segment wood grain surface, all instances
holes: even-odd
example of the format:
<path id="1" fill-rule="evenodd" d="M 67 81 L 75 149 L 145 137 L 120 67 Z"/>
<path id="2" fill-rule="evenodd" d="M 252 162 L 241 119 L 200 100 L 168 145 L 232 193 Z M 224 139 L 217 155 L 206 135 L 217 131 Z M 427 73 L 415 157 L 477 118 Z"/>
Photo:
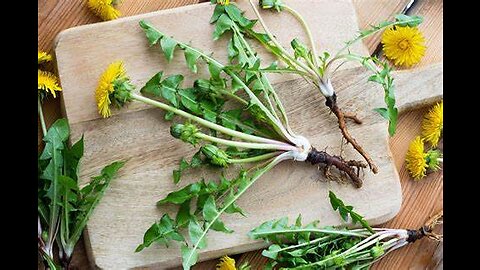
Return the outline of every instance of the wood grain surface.
<path id="1" fill-rule="evenodd" d="M 383 226 L 399 228 L 417 227 L 423 224 L 430 215 L 443 208 L 443 177 L 442 172 L 430 175 L 421 182 L 414 182 L 407 174 L 403 164 L 403 159 L 411 139 L 419 133 L 421 120 L 427 109 L 423 109 L 401 114 L 399 122 L 398 132 L 390 142 L 391 149 L 401 179 L 403 195 L 402 209 L 398 215 Z M 39 49 L 51 51 L 53 39 L 60 31 L 75 26 L 100 21 L 88 11 L 85 5 L 85 1 L 79 0 L 66 1 L 44 0 L 39 0 L 38 20 L 39 26 Z M 414 244 L 394 252 L 376 264 L 373 268 L 378 269 L 441 269 L 443 257 L 442 245 L 426 240 L 422 240 Z M 442 60 L 443 39 L 443 2 L 438 0 L 418 0 L 410 14 L 417 14 L 425 16 L 425 21 L 420 27 L 426 38 L 428 47 L 426 55 L 418 66 L 428 65 Z M 386 14 L 390 16 L 404 8 L 395 1 L 370 0 L 355 1 L 361 27 L 383 20 Z M 124 0 L 121 9 L 126 16 L 167 8 L 195 3 L 198 1 L 156 1 Z M 76 248 L 72 263 L 73 269 L 87 269 L 89 264 L 85 253 L 83 241 L 80 241 Z M 253 265 L 253 269 L 259 269 L 267 261 L 261 255 L 259 251 L 233 256 L 238 262 L 249 261 Z M 47 124 L 60 117 L 59 99 L 48 101 L 45 105 Z M 213 269 L 218 260 L 214 260 L 197 264 L 194 269 Z M 368 42 L 368 47 L 372 52 L 379 43 L 378 37 Z"/>

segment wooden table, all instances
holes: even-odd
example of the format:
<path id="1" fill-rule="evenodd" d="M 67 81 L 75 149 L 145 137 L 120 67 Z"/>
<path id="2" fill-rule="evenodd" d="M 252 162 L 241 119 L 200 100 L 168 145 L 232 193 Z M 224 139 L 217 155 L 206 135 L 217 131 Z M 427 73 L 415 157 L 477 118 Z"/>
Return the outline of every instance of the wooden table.
<path id="1" fill-rule="evenodd" d="M 404 158 L 410 142 L 414 137 L 420 134 L 421 120 L 428 108 L 413 111 L 400 115 L 398 124 L 397 133 L 391 140 L 390 145 L 401 180 L 403 195 L 403 202 L 401 210 L 396 217 L 381 226 L 395 228 L 419 228 L 432 215 L 443 209 L 443 173 L 439 172 L 429 175 L 420 182 L 413 181 L 409 176 L 404 165 Z M 101 21 L 89 11 L 86 5 L 87 0 L 38 0 L 38 49 L 51 52 L 55 36 L 62 30 L 80 25 L 93 23 Z M 374 265 L 372 269 L 443 269 L 443 244 L 434 242 L 427 239 L 423 239 L 394 252 Z M 443 61 L 443 0 L 416 0 L 413 8 L 409 11 L 409 15 L 420 15 L 424 17 L 424 21 L 419 27 L 426 39 L 427 50 L 424 58 L 416 67 L 423 66 Z M 390 1 L 384 0 L 354 0 L 359 20 L 360 28 L 391 18 L 402 10 L 409 0 Z M 124 0 L 119 7 L 123 16 L 127 16 L 202 2 L 206 0 Z M 89 264 L 82 238 L 75 249 L 72 264 L 72 269 L 89 269 Z M 254 269 L 260 269 L 267 260 L 261 256 L 260 250 L 237 255 L 232 257 L 239 263 L 249 261 Z M 61 116 L 59 99 L 50 99 L 45 103 L 44 108 L 46 120 L 48 126 Z M 364 41 L 371 53 L 375 50 L 380 40 L 380 35 L 376 35 Z M 197 264 L 193 269 L 215 269 L 216 260 Z M 39 148 L 41 148 L 41 132 L 39 128 Z"/>

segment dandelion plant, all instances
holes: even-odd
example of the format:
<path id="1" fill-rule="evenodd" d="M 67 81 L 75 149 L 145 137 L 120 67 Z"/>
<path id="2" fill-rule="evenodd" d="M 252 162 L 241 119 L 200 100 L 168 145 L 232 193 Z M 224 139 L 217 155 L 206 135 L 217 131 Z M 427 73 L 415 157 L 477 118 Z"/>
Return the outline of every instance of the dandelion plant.
<path id="1" fill-rule="evenodd" d="M 92 178 L 90 182 L 83 187 L 79 186 L 79 173 L 80 162 L 84 152 L 84 144 L 83 135 L 74 145 L 69 145 L 70 129 L 66 119 L 58 119 L 47 130 L 42 108 L 42 101 L 51 96 L 54 98 L 62 90 L 55 75 L 38 69 L 38 111 L 41 129 L 43 134 L 44 148 L 38 159 L 38 251 L 44 262 L 45 269 L 68 269 L 76 243 L 78 242 L 89 218 L 100 201 L 117 172 L 125 163 L 121 161 L 116 161 L 104 167 L 99 175 Z M 52 57 L 48 53 L 38 51 L 38 65 L 51 61 Z"/>
<path id="2" fill-rule="evenodd" d="M 233 2 L 229 5 L 217 5 L 211 20 L 216 25 L 215 32 L 222 33 L 226 30 L 230 30 L 237 36 L 242 35 L 256 40 L 281 61 L 285 66 L 273 65 L 261 70 L 267 73 L 290 73 L 297 74 L 313 84 L 325 98 L 325 104 L 337 118 L 340 130 L 347 143 L 351 144 L 357 152 L 363 156 L 373 173 L 377 173 L 378 169 L 372 159 L 348 131 L 345 119 L 350 119 L 359 124 L 363 123 L 356 115 L 342 110 L 338 106 L 336 93 L 332 83 L 332 76 L 339 66 L 348 61 L 357 61 L 374 73 L 368 80 L 379 84 L 384 88 L 386 107 L 373 109 L 389 121 L 389 132 L 391 136 L 395 133 L 398 111 L 395 105 L 393 78 L 390 74 L 391 68 L 384 62 L 373 56 L 363 56 L 350 52 L 349 47 L 365 38 L 385 29 L 391 29 L 404 26 L 413 27 L 421 23 L 423 18 L 417 16 L 397 15 L 394 22 L 386 21 L 362 31 L 353 39 L 346 42 L 344 46 L 334 54 L 328 52 L 318 53 L 311 30 L 301 14 L 281 0 L 259 0 L 259 6 L 263 9 L 280 12 L 285 11 L 298 20 L 306 32 L 308 39 L 308 46 L 297 38 L 293 38 L 290 44 L 293 50 L 293 54 L 283 47 L 265 23 L 253 0 L 248 0 L 264 32 L 256 32 L 251 26 L 258 21 L 246 19 Z M 234 52 L 238 43 L 232 42 L 229 46 L 229 52 Z M 214 33 L 214 39 L 219 37 Z M 218 1 L 212 0 L 212 4 Z"/>
<path id="3" fill-rule="evenodd" d="M 199 65 L 205 65 L 210 77 L 196 79 L 191 86 L 183 86 L 184 74 L 165 74 L 162 70 L 153 75 L 137 93 L 127 74 L 121 61 L 113 62 L 101 77 L 95 94 L 99 113 L 104 117 L 111 117 L 111 106 L 122 107 L 131 102 L 141 102 L 164 111 L 165 121 L 171 121 L 170 135 L 195 147 L 195 152 L 191 158 L 181 158 L 178 169 L 173 171 L 173 182 L 180 183 L 183 171 L 191 169 L 196 170 L 203 165 L 220 168 L 235 167 L 238 173 L 235 177 L 227 178 L 223 174 L 216 180 L 200 180 L 182 187 L 158 201 L 158 205 L 172 204 L 179 207 L 175 217 L 165 214 L 146 231 L 142 242 L 135 251 L 139 252 L 155 243 L 169 246 L 172 241 L 180 242 L 183 268 L 188 269 L 198 261 L 198 250 L 207 247 L 207 233 L 211 230 L 233 233 L 220 218 L 224 213 L 246 215 L 236 202 L 261 176 L 283 161 L 290 160 L 323 166 L 326 177 L 333 179 L 332 168 L 338 179 L 347 179 L 357 188 L 363 186 L 359 171 L 368 166 L 360 161 L 350 160 L 315 149 L 307 138 L 295 132 L 289 124 L 286 109 L 268 77 L 269 72 L 294 72 L 312 80 L 326 93 L 333 110 L 337 110 L 336 97 L 330 82 L 323 77 L 329 69 L 326 53 L 323 60 L 309 57 L 313 53 L 296 40 L 296 56 L 291 57 L 266 34 L 255 33 L 253 28 L 257 21 L 247 19 L 237 7 L 225 0 L 215 7 L 211 22 L 216 24 L 212 37 L 216 40 L 225 35 L 228 39 L 228 63 L 222 63 L 211 54 L 166 34 L 143 19 L 139 23 L 151 47 L 159 46 L 168 63 L 181 51 L 192 76 L 198 73 Z M 273 62 L 266 67 L 250 43 L 252 35 L 274 53 L 292 65 L 281 69 Z M 384 71 L 378 78 L 390 87 L 391 81 Z M 308 62 L 318 63 L 322 70 L 312 71 L 315 66 Z M 301 62 L 298 57 L 303 57 L 307 62 Z"/>
<path id="4" fill-rule="evenodd" d="M 442 223 L 443 210 L 428 220 L 425 225 L 418 229 L 371 228 L 366 222 L 362 222 L 363 228 L 356 229 L 333 227 L 318 227 L 319 221 L 314 221 L 306 225 L 302 224 L 301 215 L 299 215 L 294 224 L 288 224 L 288 218 L 282 218 L 265 222 L 250 231 L 249 236 L 254 239 L 262 239 L 269 244 L 268 248 L 262 251 L 263 256 L 270 259 L 265 269 L 308 269 L 368 269 L 372 264 L 381 259 L 392 251 L 414 242 L 425 237 L 435 241 L 441 241 L 443 237 L 433 232 L 437 225 Z M 333 209 L 338 209 L 342 217 L 346 220 L 347 210 L 350 214 L 353 221 L 364 218 L 352 211 L 352 206 L 346 206 L 331 191 L 329 195 Z"/>

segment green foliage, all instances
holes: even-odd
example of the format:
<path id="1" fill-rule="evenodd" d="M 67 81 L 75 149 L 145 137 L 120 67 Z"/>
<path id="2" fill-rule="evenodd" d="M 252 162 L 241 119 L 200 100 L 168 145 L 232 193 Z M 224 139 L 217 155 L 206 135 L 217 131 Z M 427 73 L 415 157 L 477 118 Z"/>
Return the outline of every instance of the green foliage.
<path id="1" fill-rule="evenodd" d="M 387 62 L 382 62 L 375 57 L 366 57 L 362 60 L 362 64 L 372 69 L 370 65 L 367 62 L 371 60 L 372 61 L 381 67 L 381 69 L 376 68 L 373 70 L 375 74 L 369 77 L 368 80 L 379 84 L 383 87 L 384 91 L 384 100 L 387 107 L 385 108 L 376 108 L 375 111 L 379 113 L 384 118 L 389 121 L 389 125 L 388 130 L 391 137 L 395 134 L 398 117 L 398 110 L 395 105 L 396 101 L 394 91 L 393 77 L 391 75 L 392 70 L 389 66 Z"/>
<path id="2" fill-rule="evenodd" d="M 156 222 L 148 229 L 144 235 L 143 242 L 136 248 L 135 252 L 139 252 L 145 248 L 150 246 L 153 242 L 164 244 L 168 246 L 169 242 L 173 240 L 176 241 L 184 241 L 184 237 L 178 232 L 175 226 L 175 221 L 171 219 L 168 214 L 164 214 L 160 220 Z"/>
<path id="3" fill-rule="evenodd" d="M 182 172 L 190 168 L 197 168 L 206 163 L 201 157 L 201 150 L 198 150 L 192 157 L 189 164 L 183 157 L 181 160 L 178 169 L 173 171 L 173 180 L 176 185 L 181 179 L 181 176 Z"/>
<path id="4" fill-rule="evenodd" d="M 399 14 L 395 16 L 395 21 L 384 21 L 376 25 L 371 25 L 370 28 L 360 31 L 358 36 L 352 40 L 347 42 L 346 43 L 345 49 L 358 41 L 363 39 L 380 31 L 390 27 L 399 26 L 406 27 L 404 26 L 414 27 L 419 25 L 424 19 L 420 16 L 410 16 L 403 14 Z"/>
<path id="5" fill-rule="evenodd" d="M 282 11 L 283 7 L 281 6 L 283 5 L 282 0 L 259 0 L 259 5 L 264 9 L 272 9 L 272 8 L 278 11 L 278 12 Z"/>
<path id="6" fill-rule="evenodd" d="M 123 166 L 125 162 L 114 162 L 103 168 L 100 175 L 96 176 L 83 188 L 79 188 L 79 165 L 84 152 L 84 146 L 83 137 L 70 147 L 68 143 L 70 132 L 66 119 L 58 119 L 50 128 L 44 138 L 45 147 L 39 158 L 39 175 L 38 210 L 43 230 L 42 234 L 46 245 L 53 246 L 56 238 L 63 252 L 62 256 L 70 258 L 75 245 L 78 241 L 89 218 L 98 204 L 119 169 Z"/>
<path id="7" fill-rule="evenodd" d="M 265 222 L 256 228 L 250 231 L 249 236 L 253 239 L 262 239 L 269 243 L 269 247 L 262 251 L 262 255 L 270 259 L 269 266 L 281 265 L 283 269 L 319 269 L 330 268 L 335 269 L 347 266 L 352 266 L 360 264 L 352 260 L 344 260 L 347 258 L 342 253 L 355 245 L 369 235 L 352 232 L 346 229 L 337 229 L 330 227 L 318 228 L 318 220 L 304 226 L 302 225 L 301 216 L 299 215 L 294 224 L 289 225 L 287 217 Z"/>
<path id="8" fill-rule="evenodd" d="M 138 246 L 136 251 L 139 251 L 155 242 L 162 244 L 167 244 L 172 240 L 183 242 L 182 247 L 183 266 L 187 269 L 196 263 L 198 256 L 198 250 L 206 247 L 207 243 L 206 238 L 206 234 L 210 229 L 227 233 L 233 233 L 219 218 L 222 213 L 239 213 L 244 215 L 242 209 L 234 203 L 238 199 L 238 195 L 246 189 L 251 178 L 247 177 L 246 172 L 241 170 L 238 177 L 231 180 L 221 177 L 220 182 L 208 181 L 203 180 L 185 186 L 179 190 L 171 192 L 157 203 L 160 206 L 167 204 L 171 204 L 179 206 L 175 220 L 171 219 L 168 215 L 164 215 L 160 221 L 153 224 L 147 232 L 145 233 L 143 243 Z M 178 234 L 181 234 L 180 228 L 187 228 L 189 242 L 183 236 L 182 240 Z M 194 205 L 195 209 L 190 208 Z"/>
<path id="9" fill-rule="evenodd" d="M 229 163 L 229 157 L 227 153 L 223 150 L 214 145 L 210 144 L 207 144 L 201 147 L 202 154 L 203 153 L 207 158 L 211 164 L 216 165 L 223 167 L 226 167 Z"/>
<path id="10" fill-rule="evenodd" d="M 170 134 L 174 137 L 180 139 L 185 142 L 195 145 L 198 143 L 199 139 L 195 136 L 199 131 L 199 130 L 196 125 L 189 123 L 184 124 L 173 124 L 170 129 Z M 180 168 L 181 170 L 185 169 L 183 168 L 181 163 Z"/>
<path id="11" fill-rule="evenodd" d="M 329 196 L 331 205 L 334 210 L 338 210 L 340 215 L 344 221 L 348 221 L 348 215 L 349 215 L 351 219 L 353 224 L 359 223 L 361 224 L 363 228 L 367 229 L 369 232 L 374 233 L 373 229 L 370 226 L 366 220 L 364 220 L 363 216 L 353 211 L 353 206 L 347 205 L 344 204 L 342 200 L 337 197 L 332 191 L 329 191 Z"/>

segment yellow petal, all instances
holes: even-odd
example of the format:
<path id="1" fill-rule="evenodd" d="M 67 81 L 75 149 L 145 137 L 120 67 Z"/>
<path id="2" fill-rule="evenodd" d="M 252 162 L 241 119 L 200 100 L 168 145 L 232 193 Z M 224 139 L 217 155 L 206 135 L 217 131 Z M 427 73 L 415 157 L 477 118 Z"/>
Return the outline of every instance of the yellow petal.
<path id="1" fill-rule="evenodd" d="M 395 26 L 397 27 L 392 27 L 384 31 L 382 38 L 383 49 L 386 57 L 390 60 L 397 66 L 411 66 L 419 62 L 425 53 L 426 48 L 424 44 L 425 40 L 422 34 L 417 27 L 405 27 Z"/>
<path id="2" fill-rule="evenodd" d="M 57 77 L 53 74 L 49 72 L 41 71 L 43 70 L 38 70 L 38 91 L 42 90 L 53 95 L 54 99 L 56 96 L 56 91 L 60 91 L 62 90 L 60 86 L 58 85 L 58 81 Z"/>

